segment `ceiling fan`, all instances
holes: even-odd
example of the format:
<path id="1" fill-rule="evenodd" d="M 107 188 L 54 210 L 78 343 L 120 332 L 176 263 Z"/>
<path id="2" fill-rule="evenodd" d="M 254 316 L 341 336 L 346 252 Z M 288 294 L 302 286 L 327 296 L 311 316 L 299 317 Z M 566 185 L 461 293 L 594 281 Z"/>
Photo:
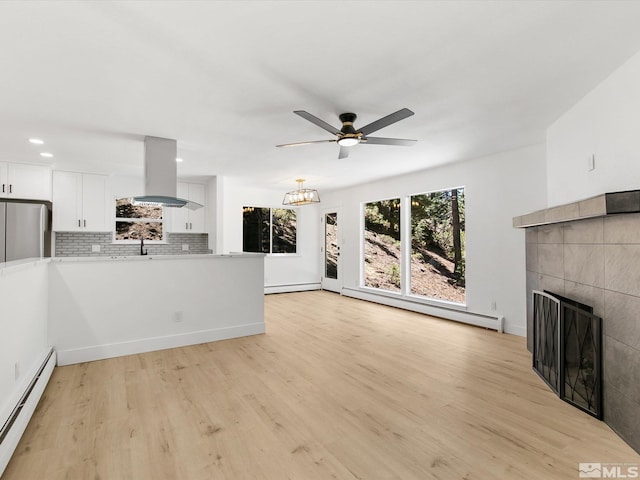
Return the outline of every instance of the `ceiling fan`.
<path id="1" fill-rule="evenodd" d="M 337 142 L 340 147 L 338 159 L 342 159 L 348 157 L 349 153 L 349 147 L 359 144 L 368 144 L 406 146 L 411 146 L 417 142 L 417 140 L 400 139 L 392 138 L 370 137 L 367 135 L 413 115 L 414 112 L 404 107 L 403 109 L 379 119 L 361 128 L 356 130 L 353 125 L 357 117 L 356 113 L 343 113 L 338 115 L 343 127 L 339 130 L 326 122 L 303 110 L 294 111 L 294 113 L 338 137 L 338 139 L 301 142 L 277 145 L 277 147 L 291 147 L 318 143 Z"/>

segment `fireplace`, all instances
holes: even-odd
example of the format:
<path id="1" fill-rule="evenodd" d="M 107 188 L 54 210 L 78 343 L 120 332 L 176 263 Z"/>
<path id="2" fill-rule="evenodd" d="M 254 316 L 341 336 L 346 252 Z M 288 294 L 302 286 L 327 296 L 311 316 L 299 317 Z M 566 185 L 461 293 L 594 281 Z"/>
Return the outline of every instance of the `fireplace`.
<path id="1" fill-rule="evenodd" d="M 603 419 L 602 396 L 602 319 L 594 314 L 592 307 L 551 292 L 533 290 L 533 368 L 538 374 L 560 398 L 599 419 Z"/>
<path id="2" fill-rule="evenodd" d="M 640 397 L 640 237 L 640 189 L 635 191 L 607 193 L 569 204 L 549 208 L 513 218 L 514 227 L 525 229 L 527 325 L 527 348 L 533 353 L 534 314 L 534 291 L 556 293 L 549 295 L 561 301 L 560 294 L 593 307 L 593 311 L 577 312 L 567 307 L 563 309 L 565 333 L 559 332 L 561 313 L 557 305 L 557 316 L 546 318 L 547 325 L 538 328 L 536 353 L 541 375 L 549 383 L 557 382 L 556 392 L 560 395 L 561 387 L 565 389 L 562 397 L 590 410 L 598 410 L 599 399 L 602 419 L 640 454 Z M 560 339 L 575 334 L 575 343 L 568 345 L 581 361 L 568 362 L 562 367 L 552 347 L 560 348 Z M 583 360 L 585 349 L 599 352 L 602 371 L 596 374 L 598 361 L 592 366 L 589 360 Z M 600 317 L 605 321 L 584 324 L 589 315 Z M 540 358 L 540 347 L 549 347 L 547 357 Z M 541 299 L 536 311 L 541 312 L 545 301 Z M 571 321 L 575 312 L 576 324 Z"/>

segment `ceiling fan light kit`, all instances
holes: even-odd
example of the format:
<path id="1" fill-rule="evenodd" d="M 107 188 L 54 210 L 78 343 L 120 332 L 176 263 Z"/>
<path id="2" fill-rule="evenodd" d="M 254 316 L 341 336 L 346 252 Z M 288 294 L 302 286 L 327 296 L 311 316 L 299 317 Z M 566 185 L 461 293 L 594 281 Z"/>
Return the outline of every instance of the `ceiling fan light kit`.
<path id="1" fill-rule="evenodd" d="M 307 204 L 318 203 L 321 201 L 317 190 L 313 189 L 304 189 L 304 179 L 297 179 L 298 189 L 294 191 L 288 192 L 285 195 L 282 203 L 283 205 L 298 206 Z"/>
<path id="2" fill-rule="evenodd" d="M 347 147 L 353 146 L 359 143 L 360 143 L 360 139 L 356 137 L 346 137 L 338 140 L 337 142 L 340 146 Z"/>
<path id="3" fill-rule="evenodd" d="M 339 130 L 328 123 L 303 110 L 294 111 L 294 113 L 325 130 L 337 136 L 337 139 L 329 140 L 322 140 L 301 142 L 277 145 L 277 147 L 291 147 L 319 143 L 337 142 L 340 147 L 338 158 L 340 159 L 348 157 L 349 153 L 349 148 L 361 143 L 363 144 L 403 146 L 411 146 L 415 144 L 416 140 L 390 138 L 372 137 L 368 137 L 367 135 L 415 114 L 411 110 L 405 108 L 386 116 L 357 130 L 353 125 L 357 117 L 356 113 L 343 113 L 338 115 L 343 127 Z"/>

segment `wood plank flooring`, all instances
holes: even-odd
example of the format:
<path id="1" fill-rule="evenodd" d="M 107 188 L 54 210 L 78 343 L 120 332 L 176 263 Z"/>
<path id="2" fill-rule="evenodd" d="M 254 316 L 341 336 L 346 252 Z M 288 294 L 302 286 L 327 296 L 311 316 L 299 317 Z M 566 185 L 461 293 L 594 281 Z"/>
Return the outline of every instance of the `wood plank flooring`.
<path id="1" fill-rule="evenodd" d="M 265 296 L 266 334 L 262 335 L 57 368 L 26 432 L 1 480 L 72 480 L 337 479 L 578 479 L 578 462 L 640 462 L 640 457 L 605 425 L 556 398 L 532 371 L 524 339 L 322 292 L 307 292 Z"/>

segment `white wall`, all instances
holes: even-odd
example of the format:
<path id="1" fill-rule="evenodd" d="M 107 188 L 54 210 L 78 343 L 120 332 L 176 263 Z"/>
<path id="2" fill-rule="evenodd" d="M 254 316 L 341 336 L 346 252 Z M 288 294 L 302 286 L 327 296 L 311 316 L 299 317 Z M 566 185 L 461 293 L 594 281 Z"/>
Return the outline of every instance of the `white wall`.
<path id="1" fill-rule="evenodd" d="M 8 264 L 0 264 L 0 396 L 0 426 L 4 423 L 13 408 L 41 365 L 48 350 L 47 337 L 48 303 L 49 295 L 47 269 L 47 260 L 26 262 L 12 262 Z M 16 363 L 18 367 L 17 378 L 15 369 Z"/>
<path id="2" fill-rule="evenodd" d="M 122 175 L 113 174 L 110 178 L 110 182 L 111 196 L 114 198 L 121 198 L 142 195 L 144 194 L 144 179 L 142 176 Z"/>
<path id="3" fill-rule="evenodd" d="M 536 145 L 451 165 L 387 179 L 333 192 L 323 192 L 323 208 L 340 207 L 342 211 L 342 249 L 343 285 L 349 288 L 359 288 L 361 226 L 360 203 L 462 186 L 465 186 L 466 212 L 466 267 L 467 307 L 470 312 L 492 316 L 501 315 L 505 317 L 505 331 L 525 336 L 526 322 L 525 273 L 525 243 L 523 230 L 512 228 L 512 217 L 545 207 L 546 194 L 545 181 L 545 145 Z M 491 311 L 491 301 L 496 301 L 497 311 Z"/>
<path id="4" fill-rule="evenodd" d="M 554 206 L 572 202 L 607 192 L 621 191 L 639 188 L 640 166 L 640 52 L 618 69 L 548 128 L 547 139 L 548 206 Z M 595 154 L 595 170 L 588 171 L 587 158 Z"/>
<path id="5" fill-rule="evenodd" d="M 320 214 L 317 205 L 308 205 L 296 208 L 297 228 L 297 255 L 268 255 L 265 259 L 265 287 L 317 285 L 320 279 L 319 257 L 320 253 L 319 224 Z M 241 252 L 243 243 L 242 210 L 243 206 L 252 206 L 281 208 L 285 190 L 263 189 L 246 186 L 240 178 L 225 177 L 223 181 L 221 233 L 222 238 L 221 247 L 223 253 L 236 252 Z"/>

